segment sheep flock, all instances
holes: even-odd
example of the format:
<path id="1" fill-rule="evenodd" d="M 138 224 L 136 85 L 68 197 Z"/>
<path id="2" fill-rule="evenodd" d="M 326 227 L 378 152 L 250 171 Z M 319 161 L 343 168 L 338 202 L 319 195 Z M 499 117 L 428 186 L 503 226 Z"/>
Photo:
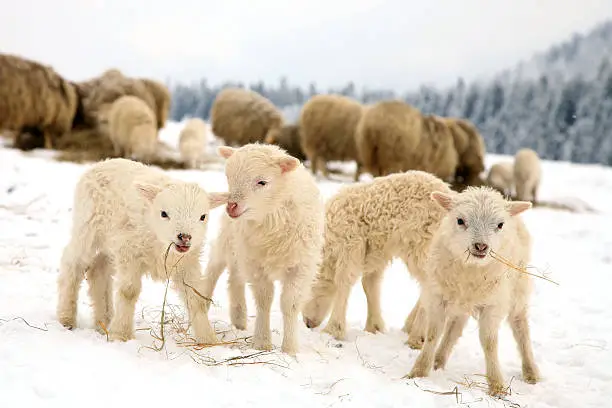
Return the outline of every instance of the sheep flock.
<path id="1" fill-rule="evenodd" d="M 383 100 L 368 105 L 341 95 L 316 95 L 304 104 L 296 123 L 287 123 L 279 109 L 270 101 L 252 90 L 228 87 L 219 93 L 211 109 L 211 128 L 200 118 L 189 118 L 176 148 L 180 168 L 199 169 L 210 138 L 216 137 L 225 144 L 216 148 L 216 157 L 225 164 L 228 192 L 210 192 L 195 184 L 172 179 L 156 166 L 167 149 L 158 138 L 168 119 L 171 95 L 165 85 L 152 79 L 130 77 L 114 68 L 84 82 L 69 81 L 49 66 L 14 55 L 0 54 L 0 131 L 12 132 L 14 147 L 24 150 L 36 148 L 56 149 L 76 159 L 94 162 L 81 178 L 75 190 L 71 238 L 59 264 L 57 318 L 68 330 L 76 327 L 76 303 L 81 282 L 86 276 L 98 331 L 106 332 L 112 342 L 133 339 L 133 316 L 143 276 L 172 281 L 185 303 L 196 343 L 219 343 L 207 316 L 219 276 L 227 269 L 231 322 L 237 329 L 246 330 L 246 283 L 252 291 L 257 311 L 252 348 L 272 350 L 270 316 L 275 281 L 282 282 L 281 309 L 283 316 L 282 351 L 293 356 L 300 352 L 298 324 L 314 330 L 332 311 L 324 331 L 339 340 L 344 340 L 348 299 L 353 285 L 361 278 L 368 304 L 365 330 L 373 333 L 386 331 L 380 307 L 380 289 L 384 271 L 395 257 L 403 262 L 422 290 L 405 319 L 406 345 L 421 352 L 406 377 L 427 377 L 432 369 L 443 369 L 470 316 L 478 317 L 489 389 L 491 395 L 502 394 L 504 381 L 497 355 L 498 332 L 501 320 L 507 317 L 521 354 L 524 381 L 535 384 L 541 376 L 533 355 L 527 316 L 532 283 L 529 274 L 516 274 L 507 280 L 508 266 L 496 261 L 498 255 L 519 266 L 530 262 L 532 238 L 519 215 L 536 204 L 541 175 L 540 159 L 532 149 L 519 149 L 512 163 L 497 163 L 484 177 L 486 148 L 482 135 L 468 119 L 427 114 L 401 100 Z M 317 177 L 331 178 L 329 162 L 355 162 L 354 181 L 325 202 L 317 184 Z M 214 241 L 206 269 L 199 264 L 211 210 L 225 206 L 220 232 Z M 180 265 L 168 273 L 166 260 Z M 113 222 L 108 222 L 103 215 L 113 213 Z M 373 180 L 359 181 L 368 172 Z"/>

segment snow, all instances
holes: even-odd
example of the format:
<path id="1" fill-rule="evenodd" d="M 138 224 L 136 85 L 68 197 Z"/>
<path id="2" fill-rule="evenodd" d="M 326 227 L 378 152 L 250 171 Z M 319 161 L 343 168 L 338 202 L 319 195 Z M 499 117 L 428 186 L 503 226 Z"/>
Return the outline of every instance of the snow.
<path id="1" fill-rule="evenodd" d="M 609 293 L 612 258 L 612 168 L 544 161 L 541 200 L 574 206 L 578 213 L 541 207 L 527 212 L 524 216 L 535 242 L 532 264 L 547 272 L 560 286 L 536 278 L 530 321 L 535 357 L 544 378 L 533 386 L 521 381 L 521 363 L 509 328 L 504 323 L 500 335 L 500 360 L 506 381 L 512 379 L 512 393 L 505 401 L 490 397 L 464 380 L 482 381 L 484 362 L 475 323 L 472 319 L 451 355 L 447 368 L 417 381 L 401 379 L 410 370 L 418 352 L 404 345 L 403 321 L 418 297 L 418 288 L 401 262 L 394 262 L 384 277 L 382 307 L 388 331 L 377 335 L 364 332 L 366 303 L 361 285 L 356 284 L 348 307 L 348 341 L 338 342 L 326 334 L 300 326 L 301 351 L 295 360 L 280 352 L 282 324 L 277 292 L 272 314 L 273 342 L 277 349 L 270 354 L 244 360 L 266 364 L 212 366 L 191 359 L 196 355 L 169 338 L 162 352 L 146 349 L 155 342 L 147 328 L 159 318 L 165 285 L 145 280 L 135 315 L 136 340 L 125 343 L 110 343 L 95 331 L 85 282 L 79 297 L 78 329 L 66 331 L 55 319 L 56 280 L 61 252 L 68 239 L 73 187 L 87 166 L 53 161 L 51 153 L 38 150 L 28 153 L 0 147 L 0 320 L 0 406 L 59 407 L 133 405 L 148 407 L 191 404 L 219 407 L 268 407 L 273 406 L 316 407 L 503 407 L 606 407 L 612 395 L 612 356 L 608 343 L 612 329 L 612 303 Z M 227 188 L 221 164 L 204 170 L 170 171 L 176 177 L 201 183 L 210 192 Z M 230 329 L 225 274 L 219 280 L 210 316 L 219 331 Z M 219 346 L 196 352 L 217 361 L 256 352 L 245 347 Z M 352 177 L 334 175 L 331 181 L 320 180 L 321 191 L 327 198 Z M 252 335 L 255 307 L 248 291 L 249 323 L 246 332 L 229 331 L 225 340 Z M 210 242 L 215 238 L 223 209 L 212 212 L 208 240 L 202 262 L 205 266 Z M 175 147 L 181 123 L 169 123 L 162 133 L 162 139 Z M 181 306 L 176 294 L 169 290 L 168 303 Z M 510 157 L 488 155 L 487 165 Z M 456 387 L 459 395 L 439 395 L 451 391 Z M 213 154 L 213 140 L 208 151 Z"/>

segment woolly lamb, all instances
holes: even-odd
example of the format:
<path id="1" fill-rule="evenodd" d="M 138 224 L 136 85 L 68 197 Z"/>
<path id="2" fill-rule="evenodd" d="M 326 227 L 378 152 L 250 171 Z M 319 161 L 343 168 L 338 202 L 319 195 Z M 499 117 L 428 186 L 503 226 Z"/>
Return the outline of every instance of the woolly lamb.
<path id="1" fill-rule="evenodd" d="M 145 162 L 152 159 L 156 151 L 158 134 L 155 124 L 155 116 L 152 110 L 140 98 L 133 96 L 127 95 L 119 98 L 112 104 L 109 113 L 109 135 L 115 151 L 115 155 L 121 155 L 124 157 L 137 159 Z"/>
<path id="2" fill-rule="evenodd" d="M 380 286 L 384 271 L 394 257 L 400 257 L 405 262 L 412 276 L 420 282 L 424 279 L 423 268 L 429 243 L 444 214 L 443 210 L 431 201 L 430 194 L 434 191 L 451 192 L 447 184 L 438 178 L 426 172 L 414 170 L 375 178 L 372 182 L 355 184 L 344 187 L 326 203 L 325 243 L 322 263 L 312 290 L 312 297 L 303 310 L 304 323 L 310 328 L 319 326 L 333 304 L 333 311 L 324 331 L 341 340 L 345 338 L 346 312 L 348 299 L 352 286 L 363 273 L 362 284 L 368 301 L 368 312 L 365 330 L 373 333 L 385 330 L 380 308 Z M 422 345 L 425 326 L 419 300 L 406 320 L 404 330 L 410 335 L 407 344 L 416 349 Z"/>
<path id="3" fill-rule="evenodd" d="M 227 202 L 227 193 L 208 193 L 196 184 L 172 179 L 159 170 L 127 159 L 110 159 L 94 165 L 83 174 L 76 186 L 74 198 L 72 233 L 70 241 L 63 251 L 58 281 L 59 297 L 57 308 L 57 316 L 62 325 L 70 329 L 76 326 L 77 303 L 80 284 L 86 273 L 89 286 L 89 294 L 93 304 L 94 318 L 101 332 L 107 327 L 110 340 L 126 341 L 134 338 L 133 317 L 136 303 L 140 294 L 142 277 L 146 274 L 156 281 L 170 279 L 187 306 L 196 341 L 206 343 L 216 340 L 210 334 L 212 330 L 206 312 L 206 301 L 196 293 L 202 289 L 203 282 L 199 260 L 206 235 L 210 210 Z M 116 287 L 114 313 L 111 301 L 113 274 Z"/>
<path id="4" fill-rule="evenodd" d="M 495 252 L 519 266 L 526 265 L 530 258 L 531 240 L 529 233 L 519 214 L 531 208 L 531 203 L 520 201 L 506 201 L 499 192 L 487 187 L 469 187 L 461 193 L 435 192 L 430 196 L 447 212 L 433 238 L 425 267 L 426 280 L 422 286 L 422 296 L 427 318 L 427 334 L 425 343 L 408 377 L 427 377 L 432 366 L 436 369 L 443 369 L 471 314 L 478 317 L 480 340 L 485 356 L 489 393 L 494 395 L 503 392 L 504 382 L 498 359 L 498 333 L 502 320 L 507 317 L 521 356 L 523 376 L 528 383 L 535 383 L 540 375 L 533 356 L 528 319 L 528 303 L 532 288 L 532 282 L 529 275 L 515 271 L 500 262 L 493 260 L 491 252 Z M 436 347 L 443 331 L 444 335 L 436 352 Z"/>
<path id="5" fill-rule="evenodd" d="M 215 135 L 223 140 L 227 146 L 241 146 L 246 144 L 264 141 L 267 134 L 274 129 L 280 129 L 283 124 L 283 118 L 280 112 L 271 101 L 254 91 L 238 88 L 225 88 L 217 95 L 211 109 L 212 130 Z"/>
<path id="6" fill-rule="evenodd" d="M 29 146 L 19 143 L 21 132 L 24 131 L 32 135 L 42 135 L 41 144 L 47 149 L 53 148 L 55 140 L 71 129 L 74 121 L 79 121 L 78 112 L 79 100 L 75 87 L 55 71 L 52 67 L 12 54 L 0 53 L 0 129 L 11 130 L 15 132 L 15 146 L 24 150 L 38 146 L 36 144 Z"/>
<path id="7" fill-rule="evenodd" d="M 301 145 L 306 157 L 310 160 L 312 173 L 316 175 L 319 167 L 322 171 L 325 178 L 329 176 L 327 165 L 327 161 L 350 161 L 355 160 L 357 164 L 357 169 L 354 180 L 358 180 L 361 171 L 356 149 L 355 134 L 357 125 L 363 113 L 364 107 L 357 101 L 344 96 L 331 94 L 313 96 L 303 107 L 300 114 L 299 121 L 301 140 Z"/>
<path id="8" fill-rule="evenodd" d="M 498 191 L 502 194 L 506 196 L 510 196 L 512 192 L 513 182 L 514 184 L 513 166 L 513 162 L 502 162 L 500 163 L 495 163 L 491 168 L 487 176 L 487 182 L 490 186 Z"/>
<path id="9" fill-rule="evenodd" d="M 515 155 L 514 168 L 514 176 L 517 199 L 520 200 L 530 201 L 536 205 L 537 200 L 537 192 L 539 187 L 541 176 L 541 167 L 540 160 L 536 152 L 531 149 L 523 148 L 518 151 Z"/>
<path id="10" fill-rule="evenodd" d="M 413 168 L 415 157 L 414 153 L 420 141 L 423 125 L 420 111 L 400 100 L 379 101 L 366 109 L 357 127 L 356 140 L 357 150 L 362 169 L 377 177 L 405 171 Z"/>
<path id="11" fill-rule="evenodd" d="M 277 146 L 262 144 L 248 144 L 238 149 L 225 146 L 218 147 L 218 154 L 227 159 L 225 170 L 229 186 L 229 199 L 218 237 L 212 248 L 206 273 L 207 289 L 203 294 L 211 298 L 220 275 L 227 265 L 229 272 L 229 294 L 232 324 L 243 331 L 246 327 L 245 281 L 250 283 L 257 308 L 253 344 L 256 349 L 267 350 L 272 349 L 270 326 L 270 311 L 274 296 L 274 281 L 280 280 L 283 286 L 280 300 L 284 330 L 281 350 L 293 356 L 298 352 L 298 316 L 303 301 L 307 296 L 319 263 L 323 244 L 324 206 L 316 182 L 300 162 Z"/>
<path id="12" fill-rule="evenodd" d="M 206 124 L 201 118 L 192 118 L 187 121 L 180 133 L 179 140 L 179 150 L 182 159 L 190 169 L 196 168 L 198 161 L 202 155 L 206 146 L 208 137 L 207 138 L 208 129 Z"/>
<path id="13" fill-rule="evenodd" d="M 302 162 L 306 160 L 306 157 L 302 149 L 301 145 L 299 129 L 299 125 L 284 125 L 280 130 L 276 129 L 269 132 L 264 141 L 264 143 L 277 145 L 285 150 L 292 156 L 297 158 Z"/>

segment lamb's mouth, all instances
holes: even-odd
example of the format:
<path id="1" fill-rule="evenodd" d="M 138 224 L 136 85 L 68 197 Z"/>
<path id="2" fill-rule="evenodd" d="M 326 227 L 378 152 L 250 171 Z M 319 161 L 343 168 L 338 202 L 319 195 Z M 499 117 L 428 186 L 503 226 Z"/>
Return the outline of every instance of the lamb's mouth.
<path id="1" fill-rule="evenodd" d="M 482 259 L 486 257 L 487 253 L 487 251 L 470 251 L 470 254 L 475 257 L 479 259 Z"/>
<path id="2" fill-rule="evenodd" d="M 187 245 L 175 243 L 174 246 L 176 251 L 180 253 L 184 253 L 188 251 L 189 250 L 191 245 Z"/>

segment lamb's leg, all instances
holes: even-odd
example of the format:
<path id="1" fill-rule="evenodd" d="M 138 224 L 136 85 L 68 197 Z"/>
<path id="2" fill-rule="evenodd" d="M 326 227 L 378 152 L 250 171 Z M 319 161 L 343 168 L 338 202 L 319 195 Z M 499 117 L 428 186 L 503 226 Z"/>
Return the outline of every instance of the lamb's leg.
<path id="1" fill-rule="evenodd" d="M 289 270 L 283 282 L 280 303 L 281 311 L 283 315 L 283 338 L 281 350 L 286 353 L 293 356 L 298 352 L 299 346 L 297 337 L 298 315 L 301 308 L 304 295 L 308 290 L 308 286 L 310 283 L 308 278 L 312 276 L 314 271 L 305 268 L 316 268 L 316 266 L 308 266 L 299 266 Z"/>
<path id="2" fill-rule="evenodd" d="M 442 340 L 437 350 L 434 361 L 434 370 L 444 369 L 453 348 L 456 344 L 462 333 L 469 318 L 469 314 L 462 314 L 460 315 L 456 315 L 448 320 Z"/>
<path id="3" fill-rule="evenodd" d="M 237 265 L 233 264 L 229 268 L 228 287 L 228 291 L 230 307 L 230 314 L 231 322 L 238 330 L 245 330 L 247 326 L 247 310 L 245 292 L 245 279 L 238 269 Z"/>
<path id="4" fill-rule="evenodd" d="M 362 174 L 363 168 L 362 164 L 358 161 L 356 163 L 356 169 L 354 177 L 354 181 L 357 182 L 358 182 L 361 174 Z"/>
<path id="5" fill-rule="evenodd" d="M 224 245 L 222 234 L 222 230 L 219 236 L 212 246 L 208 263 L 204 276 L 204 281 L 202 295 L 208 299 L 212 299 L 219 278 L 225 269 L 226 265 L 227 265 L 225 252 L 227 251 L 226 245 Z M 207 302 L 206 311 L 208 312 L 211 302 Z"/>
<path id="6" fill-rule="evenodd" d="M 63 326 L 69 329 L 73 329 L 76 325 L 77 308 L 77 304 L 80 286 L 84 278 L 84 274 L 88 265 L 80 258 L 79 253 L 82 249 L 78 239 L 73 239 L 65 248 L 62 255 L 60 266 L 60 271 L 57 283 L 58 285 L 58 301 L 56 313 L 58 319 Z"/>
<path id="7" fill-rule="evenodd" d="M 181 266 L 184 269 L 179 273 L 175 273 L 172 278 L 173 282 L 188 310 L 190 321 L 195 337 L 195 341 L 199 344 L 214 344 L 218 342 L 215 332 L 210 323 L 207 312 L 210 298 L 205 297 L 203 293 L 206 289 L 205 284 L 205 279 L 201 274 L 201 268 L 198 260 L 196 259 Z"/>
<path id="8" fill-rule="evenodd" d="M 97 331 L 103 334 L 108 330 L 109 324 L 113 314 L 112 297 L 112 281 L 113 267 L 111 259 L 104 254 L 100 253 L 96 257 L 87 272 L 87 277 L 89 289 L 89 295 L 93 303 L 94 317 L 94 321 Z"/>
<path id="9" fill-rule="evenodd" d="M 511 328 L 521 356 L 522 362 L 522 370 L 524 379 L 527 383 L 534 384 L 539 380 L 540 374 L 534 358 L 530 336 L 530 332 L 526 309 L 516 314 L 510 315 L 508 319 Z"/>
<path id="10" fill-rule="evenodd" d="M 318 176 L 317 175 L 317 173 L 319 161 L 318 157 L 315 155 L 314 155 L 310 158 L 311 167 L 311 171 L 314 177 Z"/>
<path id="11" fill-rule="evenodd" d="M 365 330 L 372 333 L 381 332 L 385 331 L 385 324 L 382 315 L 380 301 L 381 283 L 384 271 L 384 266 L 376 265 L 376 267 L 368 265 L 368 261 L 366 261 L 366 266 L 362 280 L 362 286 L 366 296 L 368 309 Z"/>
<path id="12" fill-rule="evenodd" d="M 251 285 L 257 310 L 256 315 L 255 327 L 253 339 L 253 348 L 260 350 L 271 350 L 272 348 L 270 324 L 270 319 L 271 307 L 274 296 L 274 284 L 265 277 L 261 277 L 258 281 Z"/>
<path id="13" fill-rule="evenodd" d="M 405 377 L 410 378 L 421 377 L 425 377 L 429 375 L 433 363 L 434 355 L 440 336 L 442 333 L 446 319 L 446 308 L 441 297 L 432 293 L 425 302 L 426 304 L 427 326 L 427 337 L 420 353 L 416 360 L 410 373 Z"/>
<path id="14" fill-rule="evenodd" d="M 313 328 L 318 327 L 329 312 L 331 305 L 334 300 L 336 292 L 336 286 L 334 281 L 335 271 L 332 265 L 333 263 L 329 257 L 324 254 L 324 259 L 316 276 L 315 281 L 311 288 L 309 298 L 302 310 L 303 321 L 308 328 Z"/>
<path id="15" fill-rule="evenodd" d="M 408 340 L 404 343 L 413 349 L 421 349 L 425 341 L 427 329 L 426 311 L 422 303 L 421 296 L 419 298 L 413 309 L 407 318 L 404 326 L 408 331 Z M 412 315 L 412 322 L 408 322 Z M 412 323 L 409 326 L 408 323 Z"/>
<path id="16" fill-rule="evenodd" d="M 485 355 L 486 373 L 489 386 L 489 394 L 496 395 L 503 393 L 504 387 L 504 380 L 500 368 L 498 356 L 498 334 L 501 322 L 503 318 L 502 314 L 495 307 L 484 307 L 479 317 L 479 335 L 481 344 Z"/>
<path id="17" fill-rule="evenodd" d="M 337 340 L 344 340 L 346 333 L 346 316 L 349 296 L 352 288 L 356 282 L 357 278 L 349 269 L 351 268 L 347 265 L 343 270 L 338 269 L 335 281 L 336 285 L 336 295 L 331 315 L 327 324 L 323 331 L 331 335 Z"/>
<path id="18" fill-rule="evenodd" d="M 117 290 L 115 294 L 115 312 L 111 320 L 109 330 L 109 339 L 112 341 L 116 340 L 125 341 L 135 338 L 134 333 L 134 318 L 135 306 L 141 291 L 142 284 L 141 279 L 142 274 L 138 264 L 129 262 L 127 263 L 120 263 L 118 266 L 116 286 Z"/>

